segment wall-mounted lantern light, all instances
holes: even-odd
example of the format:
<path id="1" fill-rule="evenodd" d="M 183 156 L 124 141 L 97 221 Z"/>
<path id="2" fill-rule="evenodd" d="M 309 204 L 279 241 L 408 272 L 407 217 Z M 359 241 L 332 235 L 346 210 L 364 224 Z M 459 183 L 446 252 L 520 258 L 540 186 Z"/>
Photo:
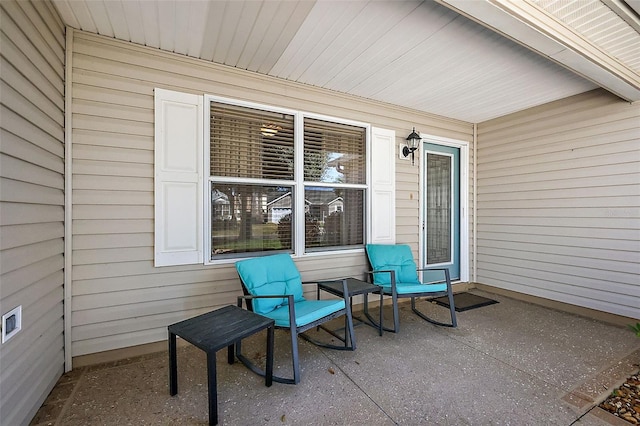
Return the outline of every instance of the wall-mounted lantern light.
<path id="1" fill-rule="evenodd" d="M 413 127 L 412 133 L 406 138 L 407 142 L 407 146 L 403 146 L 402 153 L 404 157 L 408 157 L 410 153 L 411 157 L 412 165 L 414 165 L 414 153 L 417 149 L 421 140 L 420 134 L 416 133 L 415 127 Z"/>

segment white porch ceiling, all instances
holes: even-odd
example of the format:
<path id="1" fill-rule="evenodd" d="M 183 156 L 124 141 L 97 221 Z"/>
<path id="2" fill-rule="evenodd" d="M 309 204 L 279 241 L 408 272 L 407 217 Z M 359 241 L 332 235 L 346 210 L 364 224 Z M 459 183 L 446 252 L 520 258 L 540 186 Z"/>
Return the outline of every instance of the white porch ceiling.
<path id="1" fill-rule="evenodd" d="M 65 24 L 74 28 L 280 78 L 470 122 L 479 122 L 587 91 L 600 86 L 628 100 L 640 100 L 640 27 L 633 27 L 638 16 L 620 0 L 582 0 L 593 4 L 593 8 L 580 12 L 558 3 L 570 1 L 516 0 L 554 18 L 571 31 L 567 41 L 549 31 L 542 31 L 513 11 L 509 0 L 468 1 L 442 0 L 446 6 L 429 1 L 324 1 L 257 0 L 246 1 L 124 0 L 53 0 Z M 593 57 L 587 57 L 581 49 L 593 49 Z M 587 44 L 570 45 L 574 38 Z M 580 13 L 592 15 L 581 20 Z"/>

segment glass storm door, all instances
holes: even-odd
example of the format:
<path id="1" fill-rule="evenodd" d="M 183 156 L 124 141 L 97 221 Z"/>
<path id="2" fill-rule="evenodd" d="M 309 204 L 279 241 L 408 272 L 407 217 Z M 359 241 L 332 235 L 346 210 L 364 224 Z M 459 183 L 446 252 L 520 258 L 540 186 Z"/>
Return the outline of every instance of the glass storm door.
<path id="1" fill-rule="evenodd" d="M 423 268 L 448 268 L 452 281 L 460 278 L 460 149 L 451 147 L 427 143 L 424 146 L 424 187 L 425 195 L 424 199 L 423 248 Z M 425 273 L 424 281 L 442 281 L 442 273 L 438 274 L 434 273 Z"/>

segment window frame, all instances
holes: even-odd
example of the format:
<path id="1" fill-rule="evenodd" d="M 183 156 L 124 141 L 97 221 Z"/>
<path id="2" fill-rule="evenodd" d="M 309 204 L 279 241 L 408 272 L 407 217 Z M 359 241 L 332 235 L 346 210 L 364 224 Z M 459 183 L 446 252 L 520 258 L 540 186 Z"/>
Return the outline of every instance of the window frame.
<path id="1" fill-rule="evenodd" d="M 216 182 L 239 183 L 262 185 L 274 184 L 279 185 L 291 185 L 294 193 L 294 203 L 292 214 L 294 218 L 292 257 L 296 258 L 305 257 L 314 257 L 350 253 L 362 253 L 370 235 L 371 175 L 371 124 L 342 118 L 247 101 L 213 95 L 204 94 L 203 123 L 204 129 L 203 144 L 203 239 L 204 265 L 212 265 L 230 263 L 234 263 L 242 258 L 253 257 L 240 255 L 236 257 L 227 257 L 219 259 L 211 259 L 211 187 L 214 180 L 211 175 L 210 162 L 210 110 L 211 102 L 219 102 L 237 106 L 293 115 L 294 119 L 294 181 L 285 181 L 247 178 L 221 177 L 214 178 Z M 366 180 L 364 184 L 325 183 L 304 180 L 304 118 L 308 118 L 365 128 L 365 172 Z M 305 235 L 305 224 L 304 215 L 299 218 L 300 212 L 304 212 L 305 188 L 310 186 L 319 187 L 360 189 L 364 191 L 363 213 L 363 246 L 354 248 L 305 251 L 305 241 L 299 235 Z M 268 252 L 253 252 L 263 254 Z"/>

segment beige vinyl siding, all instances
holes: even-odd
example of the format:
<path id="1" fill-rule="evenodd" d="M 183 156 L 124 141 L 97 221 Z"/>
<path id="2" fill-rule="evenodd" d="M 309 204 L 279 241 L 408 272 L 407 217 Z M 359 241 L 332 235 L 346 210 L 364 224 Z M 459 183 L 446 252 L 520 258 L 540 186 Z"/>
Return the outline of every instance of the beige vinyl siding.
<path id="1" fill-rule="evenodd" d="M 640 317 L 640 105 L 631 105 L 601 90 L 595 90 L 587 93 L 480 124 L 478 142 L 478 282 L 510 290 L 634 318 Z"/>
<path id="2" fill-rule="evenodd" d="M 74 32 L 73 83 L 73 276 L 72 354 L 76 356 L 163 340 L 167 337 L 166 326 L 174 322 L 236 301 L 240 286 L 233 264 L 206 266 L 199 265 L 153 268 L 153 165 L 154 87 L 197 94 L 210 94 L 370 123 L 374 126 L 395 130 L 399 145 L 414 126 L 443 137 L 471 140 L 471 124 L 433 116 L 264 76 L 81 32 Z M 364 253 L 345 255 L 316 256 L 295 260 L 305 280 L 351 276 L 361 276 L 366 267 Z M 417 250 L 418 235 L 417 184 L 419 169 L 396 158 L 399 173 L 408 183 L 398 189 L 398 200 L 408 198 L 411 191 L 415 200 L 409 203 L 399 202 L 398 215 L 402 220 L 398 228 L 399 240 L 411 242 Z"/>
<path id="3" fill-rule="evenodd" d="M 64 196 L 64 58 L 65 38 L 63 25 L 50 2 L 2 1 L 0 5 L 2 24 L 0 38 L 1 63 L 0 120 L 0 313 L 4 314 L 18 305 L 22 305 L 22 330 L 0 347 L 0 423 L 8 425 L 28 424 L 64 370 L 63 308 Z"/>

